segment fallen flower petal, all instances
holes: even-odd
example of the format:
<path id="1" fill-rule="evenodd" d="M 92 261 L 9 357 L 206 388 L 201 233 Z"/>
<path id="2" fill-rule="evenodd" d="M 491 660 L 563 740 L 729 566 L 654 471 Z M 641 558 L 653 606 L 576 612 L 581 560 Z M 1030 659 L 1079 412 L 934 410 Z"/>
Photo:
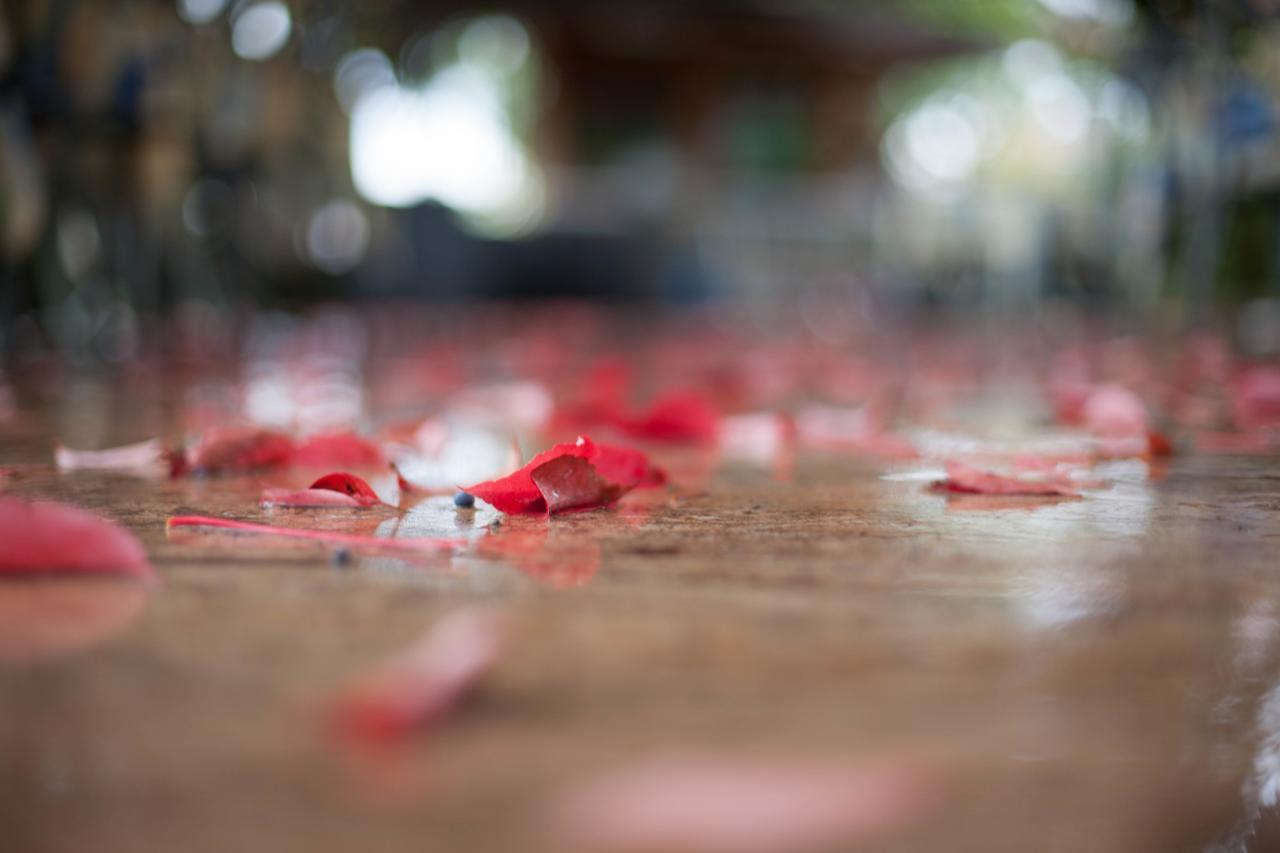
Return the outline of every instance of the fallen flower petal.
<path id="1" fill-rule="evenodd" d="M 183 527 L 213 527 L 245 533 L 268 535 L 307 540 L 323 543 L 389 553 L 421 553 L 425 551 L 442 551 L 467 544 L 467 540 L 458 538 L 419 537 L 389 538 L 356 534 L 350 534 L 333 531 L 290 528 L 208 516 L 193 515 L 170 517 L 165 524 L 168 530 Z"/>
<path id="2" fill-rule="evenodd" d="M 122 526 L 80 508 L 49 502 L 30 502 L 15 498 L 0 498 L 0 576 L 63 573 L 115 574 L 151 578 L 154 572 L 139 541 Z"/>
<path id="3" fill-rule="evenodd" d="M 768 463 L 788 450 L 794 438 L 794 426 L 786 416 L 772 412 L 759 412 L 727 417 L 722 421 L 719 437 L 720 448 L 727 456 L 744 459 L 760 463 Z"/>
<path id="4" fill-rule="evenodd" d="M 294 465 L 313 467 L 336 467 L 351 468 L 384 466 L 387 460 L 380 446 L 375 442 L 352 432 L 338 432 L 311 436 L 296 446 L 289 460 Z"/>
<path id="5" fill-rule="evenodd" d="M 1240 430 L 1249 431 L 1268 426 L 1280 426 L 1280 366 L 1268 365 L 1255 365 L 1241 372 L 1231 384 L 1231 404 L 1234 423 Z"/>
<path id="6" fill-rule="evenodd" d="M 566 793 L 553 805 L 552 824 L 574 848 L 621 850 L 769 851 L 838 848 L 907 825 L 937 799 L 936 782 L 922 771 L 906 763 L 851 764 L 744 761 L 693 756 L 655 759 L 589 781 Z"/>
<path id="7" fill-rule="evenodd" d="M 504 477 L 461 488 L 465 491 L 490 504 L 500 511 L 514 514 L 526 512 L 546 512 L 546 501 L 532 478 L 533 470 L 549 461 L 566 455 L 586 458 L 595 450 L 594 444 L 585 437 L 579 437 L 575 443 L 559 444 L 537 455 L 520 469 Z"/>
<path id="8" fill-rule="evenodd" d="M 504 622 L 498 614 L 481 610 L 466 610 L 448 615 L 406 648 L 351 684 L 336 700 L 332 718 L 340 733 L 358 738 L 379 741 L 401 736 L 430 726 L 452 711 L 493 667 L 500 655 L 505 639 Z"/>
<path id="9" fill-rule="evenodd" d="M 638 450 L 604 444 L 595 444 L 594 448 L 587 458 L 603 478 L 612 483 L 629 488 L 644 488 L 660 486 L 666 483 L 667 476 L 664 470 L 651 464 L 647 455 Z"/>
<path id="10" fill-rule="evenodd" d="M 1085 427 L 1097 436 L 1112 439 L 1131 437 L 1145 438 L 1150 430 L 1147 407 L 1135 393 L 1126 388 L 1116 385 L 1103 385 L 1091 391 L 1084 403 L 1082 414 Z"/>
<path id="11" fill-rule="evenodd" d="M 572 456 L 562 456 L 542 464 L 530 474 L 545 502 L 548 514 L 574 509 L 585 509 L 599 507 L 614 503 L 631 488 L 609 482 L 600 476 L 593 464 L 584 459 Z"/>
<path id="12" fill-rule="evenodd" d="M 253 471 L 288 464 L 296 447 L 291 439 L 279 433 L 256 428 L 234 427 L 211 429 L 186 455 L 186 467 L 196 473 L 232 473 Z"/>
<path id="13" fill-rule="evenodd" d="M 375 505 L 380 502 L 377 494 L 365 480 L 357 476 L 343 472 L 335 472 L 319 478 L 311 484 L 310 489 L 321 490 L 329 490 L 342 493 L 355 499 L 363 506 Z"/>
<path id="14" fill-rule="evenodd" d="M 618 425 L 632 435 L 657 441 L 703 443 L 715 441 L 719 433 L 720 415 L 716 408 L 701 395 L 693 392 L 679 392 L 666 395 L 654 401 L 648 409 L 635 416 L 623 418 Z"/>
<path id="15" fill-rule="evenodd" d="M 334 507 L 345 508 L 363 508 L 371 505 L 344 493 L 326 489 L 317 489 L 313 488 L 298 490 L 279 488 L 268 488 L 263 491 L 261 502 L 262 507 L 285 507 L 308 508 Z"/>
<path id="16" fill-rule="evenodd" d="M 296 490 L 274 488 L 263 490 L 262 506 L 311 507 L 352 507 L 363 508 L 380 504 L 381 500 L 365 480 L 348 473 L 334 473 L 318 478 L 308 489 Z"/>
<path id="17" fill-rule="evenodd" d="M 665 481 L 665 473 L 650 464 L 646 456 L 639 451 L 607 445 L 597 445 L 585 436 L 580 436 L 575 443 L 557 445 L 539 454 L 523 467 L 505 477 L 462 488 L 466 492 L 489 503 L 501 511 L 514 514 L 528 512 L 555 512 L 563 509 L 605 505 L 615 501 L 632 488 L 659 484 Z M 541 483 L 535 481 L 534 472 L 545 464 L 564 458 L 575 458 L 587 463 L 586 468 L 576 465 L 562 465 L 547 470 Z M 557 487 L 556 508 L 549 509 L 550 500 L 543 488 Z"/>
<path id="18" fill-rule="evenodd" d="M 168 455 L 159 438 L 153 438 L 136 443 L 102 450 L 76 450 L 60 444 L 55 445 L 54 453 L 56 467 L 61 471 L 84 470 L 126 470 L 140 471 L 148 469 L 162 470 L 169 464 Z"/>
<path id="19" fill-rule="evenodd" d="M 946 479 L 936 482 L 933 486 L 944 491 L 998 495 L 1040 495 L 1079 496 L 1079 492 L 1068 474 L 1060 472 L 1041 472 L 1037 475 L 1005 475 L 982 470 L 966 464 L 954 461 L 946 463 Z"/>

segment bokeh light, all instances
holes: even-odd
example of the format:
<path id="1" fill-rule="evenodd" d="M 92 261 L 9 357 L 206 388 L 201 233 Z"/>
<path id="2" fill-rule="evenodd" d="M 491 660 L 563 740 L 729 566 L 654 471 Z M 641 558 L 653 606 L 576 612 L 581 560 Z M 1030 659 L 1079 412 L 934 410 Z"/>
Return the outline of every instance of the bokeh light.
<path id="1" fill-rule="evenodd" d="M 277 54 L 287 44 L 292 28 L 292 20 L 287 6 L 277 0 L 267 0 L 251 5 L 236 16 L 232 29 L 232 45 L 236 54 L 244 59 L 258 61 L 265 60 Z"/>

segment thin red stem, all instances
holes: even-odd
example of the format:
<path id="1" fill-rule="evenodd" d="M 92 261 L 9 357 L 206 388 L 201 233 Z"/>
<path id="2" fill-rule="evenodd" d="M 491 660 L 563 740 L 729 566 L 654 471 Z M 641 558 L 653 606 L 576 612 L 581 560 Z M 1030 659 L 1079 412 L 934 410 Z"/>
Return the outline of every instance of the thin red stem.
<path id="1" fill-rule="evenodd" d="M 467 540 L 432 537 L 387 538 L 329 531 L 289 528 L 208 516 L 193 515 L 171 517 L 167 522 L 167 528 L 204 526 L 222 528 L 244 532 L 303 539 L 340 545 L 415 552 L 426 550 L 445 550 L 467 544 Z"/>

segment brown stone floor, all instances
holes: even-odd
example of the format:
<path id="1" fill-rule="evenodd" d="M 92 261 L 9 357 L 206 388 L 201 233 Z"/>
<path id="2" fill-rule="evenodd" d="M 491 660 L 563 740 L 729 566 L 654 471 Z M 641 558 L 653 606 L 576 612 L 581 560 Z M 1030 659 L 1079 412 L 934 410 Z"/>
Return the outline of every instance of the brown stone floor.
<path id="1" fill-rule="evenodd" d="M 748 466 L 721 466 L 702 494 L 553 519 L 542 559 L 524 567 L 469 550 L 419 567 L 377 557 L 338 569 L 318 550 L 206 537 L 167 539 L 163 520 L 180 508 L 256 519 L 258 479 L 179 482 L 33 471 L 11 482 L 9 492 L 69 500 L 120 520 L 141 536 L 164 580 L 150 596 L 117 601 L 122 625 L 88 649 L 21 664 L 0 664 L 0 851 L 367 851 L 559 848 L 539 827 L 560 787 L 658 752 L 853 759 L 903 756 L 927 768 L 943 792 L 935 807 L 896 834 L 859 849 L 985 851 L 1132 851 L 1280 849 L 1280 823 L 1272 806 L 1280 772 L 1280 459 L 1180 456 L 1153 478 L 1140 462 L 1114 465 L 1115 487 L 1082 500 L 1019 506 L 953 501 L 882 474 L 914 467 L 802 456 L 787 483 Z M 336 749 L 320 722 L 326 698 L 351 675 L 411 639 L 442 612 L 477 600 L 504 605 L 512 616 L 514 640 L 482 694 L 442 728 L 395 755 L 359 759 Z M 73 408 L 36 416 L 2 432 L 0 464 L 48 461 L 49 433 Z M 470 524 L 443 498 L 417 507 L 402 530 L 484 533 L 485 512 Z M 10 614 L 40 590 L 11 585 L 1 590 Z M 520 518 L 490 536 L 540 532 L 548 522 Z M 102 442 L 143 437 L 125 428 Z"/>

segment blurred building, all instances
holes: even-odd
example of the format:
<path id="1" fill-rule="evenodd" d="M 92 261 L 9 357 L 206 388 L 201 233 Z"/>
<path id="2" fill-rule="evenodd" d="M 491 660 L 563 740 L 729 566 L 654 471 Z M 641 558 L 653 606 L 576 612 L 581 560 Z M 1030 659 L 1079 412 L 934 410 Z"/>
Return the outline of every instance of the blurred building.
<path id="1" fill-rule="evenodd" d="M 1277 121 L 1280 92 L 1275 14 L 1262 2 L 1193 6 L 1114 0 L 1017 0 L 889 3 L 675 2 L 474 4 L 469 2 L 354 4 L 312 0 L 10 0 L 0 6 L 0 325 L 6 348 L 50 347 L 89 360 L 123 360 L 143 346 L 139 330 L 171 312 L 195 318 L 344 298 L 580 297 L 680 301 L 722 297 L 753 303 L 822 306 L 876 296 L 911 307 L 1004 304 L 1058 298 L 1152 304 L 1171 295 L 1204 302 L 1213 294 L 1261 298 L 1280 289 Z"/>

